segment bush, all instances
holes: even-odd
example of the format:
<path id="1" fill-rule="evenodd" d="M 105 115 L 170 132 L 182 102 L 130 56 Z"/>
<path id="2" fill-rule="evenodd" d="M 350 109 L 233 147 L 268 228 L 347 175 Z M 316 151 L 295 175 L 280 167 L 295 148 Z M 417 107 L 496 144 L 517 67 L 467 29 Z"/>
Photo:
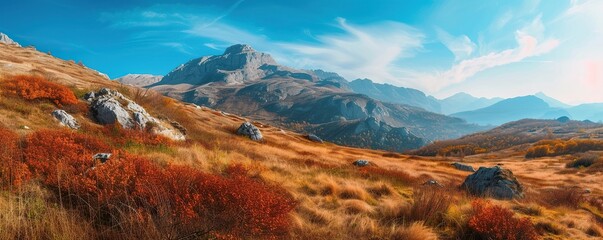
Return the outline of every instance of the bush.
<path id="1" fill-rule="evenodd" d="M 79 103 L 78 102 L 77 98 L 69 88 L 49 81 L 45 78 L 39 75 L 17 75 L 6 83 L 6 88 L 9 92 L 17 95 L 27 100 L 48 100 L 60 107 L 64 105 L 71 105 Z"/>
<path id="2" fill-rule="evenodd" d="M 596 154 L 590 153 L 583 153 L 585 154 L 581 154 L 577 155 L 577 159 L 574 160 L 566 164 L 567 169 L 568 168 L 572 168 L 589 167 L 594 164 L 598 162 L 599 162 L 600 156 Z"/>
<path id="3" fill-rule="evenodd" d="M 8 189 L 14 186 L 19 186 L 29 179 L 31 174 L 25 164 L 21 160 L 21 152 L 19 148 L 19 136 L 15 133 L 7 129 L 0 127 L 0 189 Z"/>
<path id="4" fill-rule="evenodd" d="M 513 212 L 507 209 L 497 205 L 492 205 L 491 203 L 481 200 L 475 200 L 472 204 L 473 210 L 473 214 L 469 220 L 468 227 L 480 237 L 484 239 L 501 240 L 511 240 L 538 239 L 538 235 L 531 221 L 527 218 L 516 218 Z"/>
<path id="5" fill-rule="evenodd" d="M 584 152 L 591 151 L 603 150 L 603 141 L 599 140 L 574 139 L 566 140 L 556 139 L 554 140 L 543 140 L 536 143 L 531 147 L 528 150 L 526 154 L 526 158 L 534 158 L 548 156 L 557 156 L 567 154 L 580 153 Z"/>
<path id="6" fill-rule="evenodd" d="M 579 207 L 581 203 L 585 201 L 584 191 L 579 188 L 565 187 L 563 188 L 558 188 L 546 191 L 542 194 L 541 198 L 543 202 L 551 206 L 562 206 L 569 207 L 574 209 Z"/>

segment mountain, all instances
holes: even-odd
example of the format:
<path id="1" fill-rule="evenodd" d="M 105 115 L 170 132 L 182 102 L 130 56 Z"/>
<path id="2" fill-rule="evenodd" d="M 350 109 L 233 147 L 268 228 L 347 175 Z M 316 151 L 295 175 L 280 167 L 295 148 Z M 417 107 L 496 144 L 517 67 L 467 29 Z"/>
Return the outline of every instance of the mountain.
<path id="1" fill-rule="evenodd" d="M 571 106 L 553 98 L 548 96 L 541 92 L 539 92 L 534 95 L 535 96 L 541 99 L 547 103 L 550 107 L 559 108 L 567 108 L 571 107 Z"/>
<path id="2" fill-rule="evenodd" d="M 466 93 L 461 92 L 454 95 L 444 99 L 439 100 L 439 104 L 441 105 L 442 113 L 447 115 L 455 113 L 474 110 L 486 107 L 496 103 L 504 99 L 501 98 L 478 98 Z"/>
<path id="3" fill-rule="evenodd" d="M 471 111 L 467 111 L 453 114 L 450 116 L 458 117 L 466 120 L 469 122 L 484 125 L 500 125 L 509 122 L 527 118 L 536 118 L 540 119 L 544 118 L 553 119 L 563 116 L 567 116 L 568 112 L 558 108 L 551 108 L 544 100 L 532 95 L 507 99 L 506 99 L 487 107 Z"/>
<path id="4" fill-rule="evenodd" d="M 160 81 L 164 77 L 162 76 L 147 74 L 129 74 L 113 80 L 123 84 L 130 85 L 138 87 L 145 87 L 151 85 Z"/>
<path id="5" fill-rule="evenodd" d="M 222 55 L 200 57 L 178 67 L 168 74 L 160 81 L 148 87 L 177 99 L 226 111 L 304 132 L 312 133 L 326 140 L 348 145 L 400 151 L 419 147 L 432 140 L 453 138 L 479 130 L 477 126 L 469 124 L 460 119 L 429 112 L 423 109 L 407 105 L 383 102 L 362 94 L 348 91 L 345 79 L 336 74 L 318 70 L 312 71 L 295 69 L 277 64 L 269 54 L 256 51 L 248 45 L 235 45 L 226 49 Z"/>
<path id="6" fill-rule="evenodd" d="M 404 104 L 419 107 L 432 112 L 440 113 L 442 109 L 440 105 L 436 99 L 426 95 L 422 92 L 418 90 L 410 88 L 398 87 L 388 84 L 383 84 L 375 83 L 369 79 L 357 79 L 349 83 L 350 88 L 355 92 L 363 94 L 375 99 L 385 102 Z"/>
<path id="7" fill-rule="evenodd" d="M 583 104 L 576 106 L 568 108 L 567 110 L 572 117 L 576 119 L 587 120 L 596 121 L 594 122 L 599 122 L 603 121 L 603 103 L 590 103 L 588 104 Z"/>
<path id="8" fill-rule="evenodd" d="M 0 43 L 8 44 L 11 45 L 15 45 L 20 47 L 20 45 L 16 42 L 10 38 L 5 34 L 0 32 Z"/>

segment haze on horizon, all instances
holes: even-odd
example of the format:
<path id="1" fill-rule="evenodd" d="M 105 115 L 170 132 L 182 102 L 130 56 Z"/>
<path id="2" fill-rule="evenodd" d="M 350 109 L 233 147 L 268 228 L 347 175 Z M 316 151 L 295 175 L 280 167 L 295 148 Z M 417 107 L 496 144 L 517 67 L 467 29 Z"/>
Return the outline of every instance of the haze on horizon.
<path id="1" fill-rule="evenodd" d="M 336 72 L 349 79 L 368 78 L 376 82 L 415 88 L 440 98 L 463 92 L 482 97 L 514 97 L 542 92 L 567 103 L 603 102 L 603 24 L 603 1 L 558 0 L 546 2 L 537 0 L 487 1 L 479 2 L 457 1 L 405 1 L 387 0 L 369 3 L 362 1 L 306 1 L 302 3 L 263 0 L 213 1 L 119 1 L 87 2 L 72 0 L 6 1 L 0 11 L 0 30 L 23 45 L 33 45 L 58 57 L 83 61 L 88 66 L 106 73 L 113 79 L 129 73 L 165 74 L 175 67 L 191 59 L 206 55 L 221 54 L 227 46 L 238 43 L 251 44 L 256 50 L 270 53 L 281 64 L 304 69 L 320 69 Z"/>

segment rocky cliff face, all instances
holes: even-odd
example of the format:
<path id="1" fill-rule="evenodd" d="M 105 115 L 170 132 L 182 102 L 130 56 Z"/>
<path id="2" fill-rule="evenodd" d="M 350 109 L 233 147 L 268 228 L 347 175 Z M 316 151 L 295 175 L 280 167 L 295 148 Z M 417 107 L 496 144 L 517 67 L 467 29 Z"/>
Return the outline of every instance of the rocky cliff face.
<path id="1" fill-rule="evenodd" d="M 325 140 L 347 145 L 400 151 L 418 147 L 431 140 L 453 138 L 475 131 L 474 127 L 458 119 L 428 112 L 422 109 L 400 104 L 384 103 L 368 96 L 350 91 L 346 80 L 335 73 L 331 73 L 320 70 L 309 71 L 295 69 L 277 64 L 268 54 L 257 52 L 247 45 L 235 45 L 225 50 L 224 55 L 204 57 L 193 60 L 175 69 L 158 82 L 149 87 L 170 96 L 182 100 L 210 107 L 297 130 L 312 133 Z"/>
<path id="2" fill-rule="evenodd" d="M 5 34 L 0 32 L 0 43 L 4 43 L 5 44 L 19 46 L 20 48 L 20 45 L 16 42 L 14 41 Z"/>
<path id="3" fill-rule="evenodd" d="M 276 65 L 274 59 L 268 54 L 257 52 L 248 45 L 239 44 L 228 47 L 222 55 L 200 57 L 180 66 L 168 74 L 156 85 L 175 84 L 179 84 L 183 83 L 195 85 L 200 85 L 212 82 L 224 82 L 230 84 L 241 84 L 253 80 L 261 79 L 266 76 L 266 72 L 259 68 L 265 65 Z"/>

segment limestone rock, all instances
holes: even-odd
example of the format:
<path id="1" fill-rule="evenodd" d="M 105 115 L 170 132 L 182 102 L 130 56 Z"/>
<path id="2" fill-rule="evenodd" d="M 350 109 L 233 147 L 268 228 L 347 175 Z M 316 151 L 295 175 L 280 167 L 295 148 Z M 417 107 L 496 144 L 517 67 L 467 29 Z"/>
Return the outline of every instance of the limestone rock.
<path id="1" fill-rule="evenodd" d="M 91 102 L 91 109 L 93 116 L 99 124 L 118 124 L 127 129 L 135 129 L 144 130 L 150 123 L 153 127 L 152 130 L 157 134 L 165 136 L 174 140 L 185 140 L 185 133 L 179 131 L 173 128 L 170 123 L 166 123 L 152 116 L 141 106 L 114 90 L 104 88 L 95 93 L 88 93 L 83 97 L 87 100 Z"/>
<path id="2" fill-rule="evenodd" d="M 498 199 L 508 199 L 523 198 L 523 187 L 515 177 L 511 171 L 498 166 L 493 167 L 480 167 L 477 171 L 466 178 L 461 187 L 467 189 L 470 194 L 483 197 L 492 197 Z"/>
<path id="3" fill-rule="evenodd" d="M 140 87 L 145 87 L 151 85 L 160 81 L 163 77 L 164 76 L 160 76 L 148 74 L 128 74 L 126 75 L 121 77 L 113 80 L 123 84 L 135 86 Z"/>
<path id="4" fill-rule="evenodd" d="M 66 126 L 72 129 L 78 129 L 81 127 L 80 126 L 76 119 L 64 110 L 55 110 L 52 112 L 52 116 L 56 118 L 56 119 L 60 121 L 61 125 Z"/>
<path id="5" fill-rule="evenodd" d="M 259 129 L 251 123 L 249 122 L 245 122 L 238 128 L 237 133 L 239 135 L 243 135 L 248 137 L 252 140 L 255 141 L 259 141 L 263 140 L 263 137 Z"/>

